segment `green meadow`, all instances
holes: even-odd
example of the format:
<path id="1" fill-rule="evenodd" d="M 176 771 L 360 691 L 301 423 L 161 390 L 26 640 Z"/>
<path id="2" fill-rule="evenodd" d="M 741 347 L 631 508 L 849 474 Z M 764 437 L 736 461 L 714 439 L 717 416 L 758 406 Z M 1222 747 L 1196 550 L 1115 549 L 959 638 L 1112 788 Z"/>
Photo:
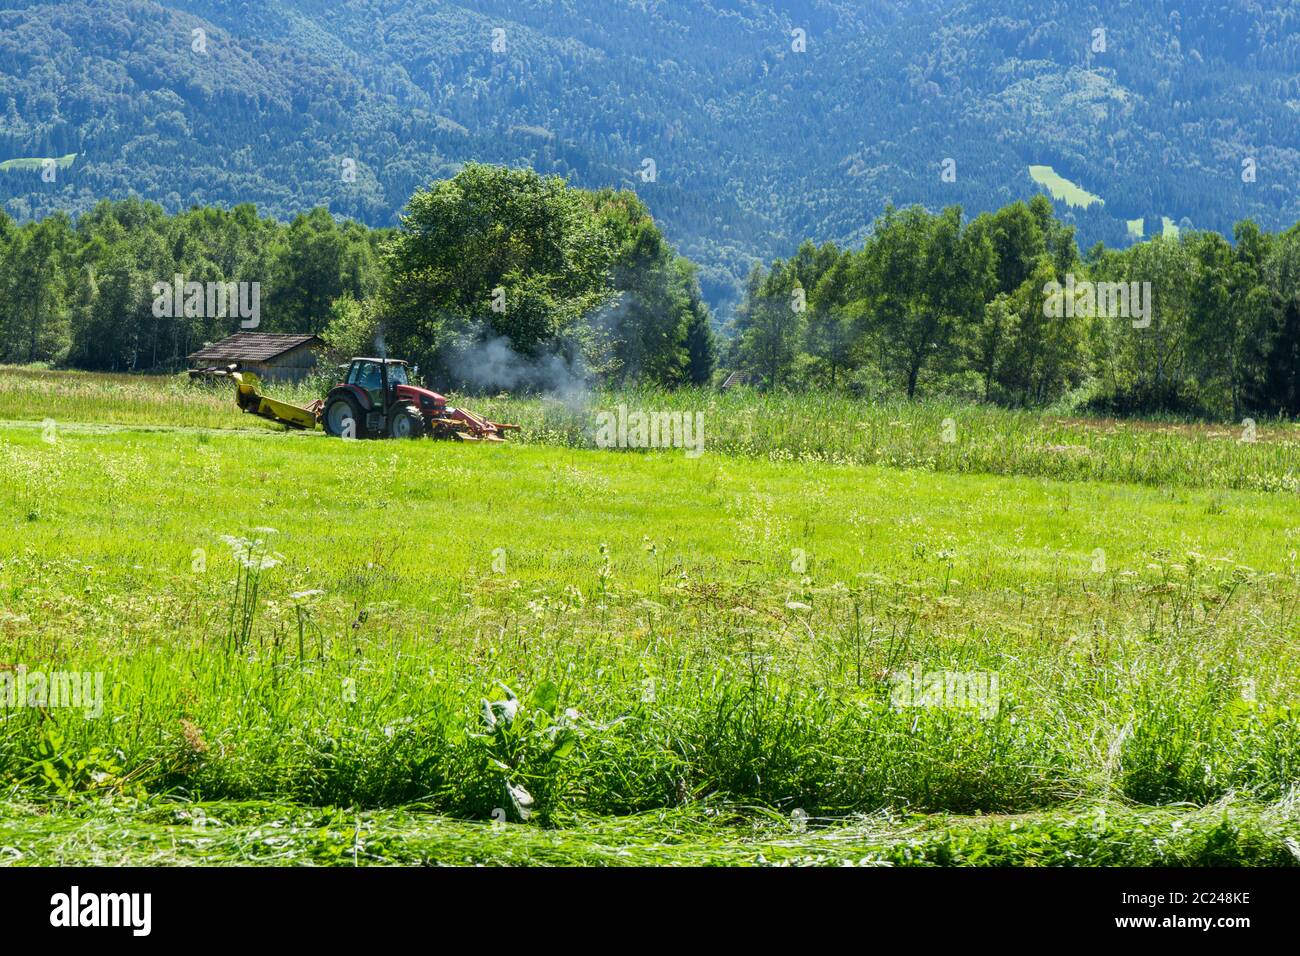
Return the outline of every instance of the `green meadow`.
<path id="1" fill-rule="evenodd" d="M 1053 198 L 1070 206 L 1086 209 L 1095 203 L 1104 205 L 1104 199 L 1063 177 L 1049 165 L 1029 165 L 1029 176 L 1034 182 L 1044 187 Z M 1180 233 L 1178 225 L 1168 216 L 1162 216 L 1162 234 L 1165 238 L 1177 239 Z M 1140 239 L 1144 237 L 1145 226 L 1142 218 L 1125 220 L 1129 234 L 1135 238 Z"/>
<path id="2" fill-rule="evenodd" d="M 1095 203 L 1104 204 L 1102 198 L 1089 192 L 1076 184 L 1059 175 L 1050 165 L 1029 165 L 1029 172 L 1032 179 L 1045 187 L 1054 198 L 1075 207 L 1086 208 Z"/>
<path id="3" fill-rule="evenodd" d="M 171 380 L 3 369 L 0 380 L 0 674 L 101 674 L 99 698 L 0 702 L 0 861 L 7 863 L 298 863 L 1276 865 L 1300 862 L 1300 645 L 1297 641 L 1300 528 L 1294 428 L 1090 421 L 939 404 L 876 406 L 834 396 L 635 392 L 586 396 L 585 404 L 494 398 L 465 404 L 524 426 L 521 441 L 497 446 L 338 441 L 240 416 L 228 391 Z M 596 449 L 590 438 L 595 409 L 616 405 L 702 412 L 706 453 Z"/>
<path id="4" fill-rule="evenodd" d="M 16 158 L 0 162 L 0 171 L 6 172 L 15 170 L 39 172 L 48 160 L 44 158 L 35 157 L 33 158 Z M 68 169 L 75 160 L 77 154 L 73 153 L 53 158 L 56 167 L 60 169 Z"/>

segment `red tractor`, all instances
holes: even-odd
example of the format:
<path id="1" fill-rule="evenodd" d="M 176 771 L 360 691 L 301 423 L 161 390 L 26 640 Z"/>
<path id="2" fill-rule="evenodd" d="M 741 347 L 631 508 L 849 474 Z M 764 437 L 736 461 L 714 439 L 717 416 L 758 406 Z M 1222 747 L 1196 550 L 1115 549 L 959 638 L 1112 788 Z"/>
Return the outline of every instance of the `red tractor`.
<path id="1" fill-rule="evenodd" d="M 425 436 L 466 441 L 502 441 L 504 432 L 518 430 L 519 426 L 491 422 L 465 409 L 448 407 L 446 398 L 438 393 L 412 384 L 407 361 L 359 357 L 352 360 L 345 381 L 330 390 L 324 402 L 322 423 L 327 433 L 337 437 L 360 438 L 415 438 Z"/>

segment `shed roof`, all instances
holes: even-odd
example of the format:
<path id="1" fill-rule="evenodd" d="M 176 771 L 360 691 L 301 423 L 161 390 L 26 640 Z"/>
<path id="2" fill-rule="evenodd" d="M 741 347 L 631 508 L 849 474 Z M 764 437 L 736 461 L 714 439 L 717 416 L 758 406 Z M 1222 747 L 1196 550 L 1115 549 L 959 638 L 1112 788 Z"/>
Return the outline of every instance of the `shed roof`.
<path id="1" fill-rule="evenodd" d="M 212 343 L 188 356 L 191 362 L 211 363 L 245 361 L 256 362 L 270 361 L 288 352 L 309 344 L 325 344 L 318 336 L 310 334 L 294 334 L 238 332 L 218 342 Z"/>

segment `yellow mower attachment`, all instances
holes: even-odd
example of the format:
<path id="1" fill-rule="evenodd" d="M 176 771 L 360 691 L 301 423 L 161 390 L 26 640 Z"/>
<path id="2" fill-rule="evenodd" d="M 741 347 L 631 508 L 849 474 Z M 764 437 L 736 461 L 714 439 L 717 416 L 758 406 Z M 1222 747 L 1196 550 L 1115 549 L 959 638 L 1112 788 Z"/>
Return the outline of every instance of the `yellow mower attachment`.
<path id="1" fill-rule="evenodd" d="M 236 400 L 242 411 L 291 427 L 306 430 L 313 430 L 319 422 L 323 403 L 316 399 L 305 408 L 263 396 L 256 390 L 260 380 L 253 372 L 237 371 L 233 366 L 225 373 L 236 382 Z"/>

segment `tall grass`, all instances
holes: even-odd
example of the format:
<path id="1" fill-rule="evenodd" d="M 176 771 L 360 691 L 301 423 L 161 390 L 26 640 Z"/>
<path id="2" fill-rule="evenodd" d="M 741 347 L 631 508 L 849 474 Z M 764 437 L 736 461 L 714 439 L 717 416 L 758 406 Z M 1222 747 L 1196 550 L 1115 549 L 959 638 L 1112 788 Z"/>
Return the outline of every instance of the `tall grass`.
<path id="1" fill-rule="evenodd" d="M 1288 422 L 1262 423 L 1252 431 L 1240 424 L 1200 425 L 1156 421 L 1065 418 L 1036 411 L 1020 411 L 947 402 L 868 402 L 837 393 L 759 393 L 744 388 L 722 393 L 709 389 L 640 388 L 569 397 L 566 402 L 545 398 L 455 396 L 451 399 L 495 420 L 521 423 L 520 442 L 572 448 L 594 448 L 598 411 L 617 409 L 703 412 L 706 453 L 774 461 L 876 465 L 952 473 L 1022 475 L 1068 480 L 1101 481 L 1188 487 L 1300 492 L 1300 426 Z M 83 423 L 190 428 L 245 429 L 274 434 L 280 426 L 239 412 L 229 383 L 194 384 L 184 376 L 151 377 L 0 368 L 0 420 L 54 421 L 71 428 Z M 266 385 L 267 393 L 301 405 L 324 394 L 329 377 L 297 385 Z"/>
<path id="2" fill-rule="evenodd" d="M 641 391 L 601 394 L 574 408 L 539 399 L 470 399 L 471 408 L 525 426 L 522 445 L 342 442 L 276 430 L 235 410 L 227 389 L 127 377 L 0 373 L 0 416 L 57 426 L 7 428 L 0 442 L 0 666 L 105 674 L 104 715 L 0 699 L 0 788 L 18 815 L 37 805 L 63 852 L 90 852 L 62 826 L 98 826 L 89 806 L 129 813 L 134 852 L 146 855 L 156 817 L 206 807 L 234 827 L 185 851 L 280 860 L 269 844 L 237 842 L 238 816 L 287 822 L 283 853 L 310 860 L 606 860 L 607 850 L 574 832 L 619 834 L 634 847 L 678 839 L 680 860 L 734 861 L 749 833 L 769 860 L 836 860 L 831 843 L 872 845 L 871 859 L 895 862 L 1286 862 L 1300 771 L 1300 505 L 1291 489 L 1292 426 L 1263 427 L 1255 444 L 1228 428 L 1065 420 L 1034 414 L 932 404 L 871 406 L 835 396 Z M 590 449 L 596 409 L 703 411 L 706 455 Z M 899 673 L 997 675 L 1000 694 L 985 714 L 945 698 L 899 703 Z M 444 821 L 433 837 L 398 807 L 466 821 L 530 824 L 512 845 Z M 916 814 L 1035 814 L 1025 829 L 925 820 L 925 836 L 898 836 Z M 404 834 L 360 847 L 360 819 Z M 771 829 L 810 820 L 808 832 L 777 840 Z M 336 812 L 309 807 L 351 807 L 346 840 Z M 1176 812 L 1188 828 L 1161 840 Z"/>
<path id="3" fill-rule="evenodd" d="M 0 778 L 21 789 L 385 807 L 415 802 L 458 817 L 555 823 L 576 814 L 626 814 L 724 800 L 819 815 L 895 810 L 1014 812 L 1065 806 L 1080 798 L 1205 805 L 1230 796 L 1284 800 L 1300 773 L 1296 568 L 1278 548 L 1300 528 L 1300 503 L 1285 495 L 1237 492 L 1184 493 L 842 466 L 531 448 L 313 441 L 135 432 L 71 434 L 52 444 L 23 429 L 0 441 L 3 508 L 0 624 L 9 660 L 48 670 L 105 671 L 110 698 L 100 721 L 66 710 L 19 707 L 0 713 Z M 914 664 L 925 671 L 998 673 L 1002 695 L 989 719 L 954 706 L 899 707 L 891 693 L 898 671 Z M 259 569 L 253 592 L 244 562 L 265 545 L 229 554 L 223 533 L 271 525 L 280 564 Z M 299 602 L 312 589 L 317 642 L 306 645 Z M 210 549 L 198 573 L 194 549 Z"/>
<path id="4" fill-rule="evenodd" d="M 1171 422 L 1064 418 L 1037 411 L 1020 411 L 943 401 L 871 403 L 831 392 L 759 393 L 744 388 L 721 393 L 708 389 L 642 389 L 596 393 L 580 404 L 541 399 L 474 399 L 475 407 L 495 420 L 519 421 L 527 441 L 571 447 L 593 447 L 597 411 L 617 409 L 698 412 L 704 414 L 705 446 L 709 453 L 780 461 L 878 465 L 946 472 L 1041 476 L 1059 479 L 1300 492 L 1300 425 L 1276 423 L 1251 430 L 1239 425 L 1193 425 Z"/>

